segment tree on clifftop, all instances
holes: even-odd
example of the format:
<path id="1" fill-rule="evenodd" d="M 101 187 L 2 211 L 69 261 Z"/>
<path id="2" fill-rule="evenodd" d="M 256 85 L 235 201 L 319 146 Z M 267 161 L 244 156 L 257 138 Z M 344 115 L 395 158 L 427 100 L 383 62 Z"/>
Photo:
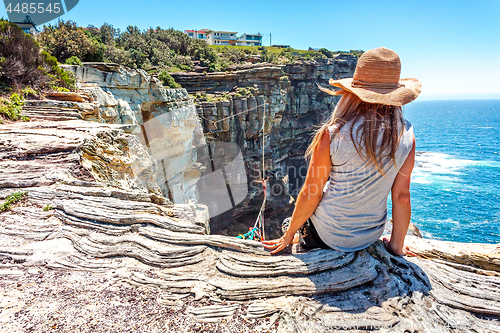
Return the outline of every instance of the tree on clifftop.
<path id="1" fill-rule="evenodd" d="M 84 61 L 103 61 L 104 48 L 103 45 L 89 35 L 82 27 L 78 27 L 74 21 L 64 21 L 60 20 L 57 25 L 53 26 L 51 25 L 45 26 L 39 37 L 40 44 L 52 55 L 56 57 L 58 61 L 63 63 L 70 57 L 75 56 Z"/>

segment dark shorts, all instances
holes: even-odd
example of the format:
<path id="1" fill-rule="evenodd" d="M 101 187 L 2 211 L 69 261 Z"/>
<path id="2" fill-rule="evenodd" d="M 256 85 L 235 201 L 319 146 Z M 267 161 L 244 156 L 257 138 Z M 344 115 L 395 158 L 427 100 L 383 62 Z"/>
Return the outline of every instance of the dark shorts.
<path id="1" fill-rule="evenodd" d="M 302 248 L 307 250 L 317 248 L 330 249 L 330 247 L 324 243 L 318 234 L 311 220 L 309 218 L 299 230 L 299 243 Z"/>

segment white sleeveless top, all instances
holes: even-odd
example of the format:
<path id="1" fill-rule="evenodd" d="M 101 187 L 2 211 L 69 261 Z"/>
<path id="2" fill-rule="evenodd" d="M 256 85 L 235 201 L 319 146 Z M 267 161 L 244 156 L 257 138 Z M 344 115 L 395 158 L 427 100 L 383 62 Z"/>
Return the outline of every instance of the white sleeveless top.
<path id="1" fill-rule="evenodd" d="M 333 139 L 332 135 L 336 125 L 329 127 L 330 139 L 330 157 L 333 165 L 329 180 L 325 186 L 323 196 L 317 208 L 310 218 L 320 237 L 324 243 L 334 249 L 347 252 L 364 249 L 377 240 L 382 235 L 387 217 L 387 199 L 396 176 L 412 148 L 413 144 L 413 126 L 405 119 L 405 127 L 395 155 L 396 165 L 388 158 L 383 164 L 386 175 L 382 175 L 374 165 L 369 165 L 360 157 L 355 148 L 350 135 L 351 123 L 346 124 Z M 354 135 L 358 127 L 362 123 L 363 118 L 352 126 Z M 383 131 L 381 131 L 378 139 L 381 144 Z"/>

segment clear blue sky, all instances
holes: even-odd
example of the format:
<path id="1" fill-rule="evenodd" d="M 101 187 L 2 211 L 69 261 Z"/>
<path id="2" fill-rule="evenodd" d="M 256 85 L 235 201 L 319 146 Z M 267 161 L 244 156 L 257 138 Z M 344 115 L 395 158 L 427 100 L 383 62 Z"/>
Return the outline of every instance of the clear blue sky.
<path id="1" fill-rule="evenodd" d="M 265 0 L 241 1 L 237 0 L 181 1 L 80 0 L 79 4 L 62 18 L 66 20 L 71 19 L 83 26 L 91 24 L 98 26 L 105 22 L 122 29 L 129 25 L 135 25 L 142 29 L 159 26 L 163 28 L 172 27 L 179 30 L 208 28 L 216 30 L 230 30 L 240 32 L 272 34 L 272 44 L 290 44 L 293 48 L 323 47 L 333 50 L 369 49 L 381 46 L 389 47 L 399 53 L 402 61 L 402 77 L 415 77 L 421 80 L 423 85 L 422 98 L 447 97 L 500 97 L 500 0 L 456 1 L 442 0 L 399 1 L 347 0 L 330 1 Z M 0 16 L 7 17 L 4 6 L 0 10 Z M 264 42 L 269 46 L 269 37 Z"/>

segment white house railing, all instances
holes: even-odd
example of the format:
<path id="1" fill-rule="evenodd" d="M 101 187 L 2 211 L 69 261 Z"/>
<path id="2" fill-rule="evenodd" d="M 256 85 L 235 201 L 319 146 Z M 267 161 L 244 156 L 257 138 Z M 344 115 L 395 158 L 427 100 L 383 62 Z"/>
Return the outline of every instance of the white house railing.
<path id="1" fill-rule="evenodd" d="M 228 36 L 230 35 L 223 36 L 225 35 L 220 36 L 216 36 L 212 35 L 212 39 L 217 39 L 221 40 L 219 39 L 228 40 L 237 40 L 237 37 L 235 36 Z"/>

